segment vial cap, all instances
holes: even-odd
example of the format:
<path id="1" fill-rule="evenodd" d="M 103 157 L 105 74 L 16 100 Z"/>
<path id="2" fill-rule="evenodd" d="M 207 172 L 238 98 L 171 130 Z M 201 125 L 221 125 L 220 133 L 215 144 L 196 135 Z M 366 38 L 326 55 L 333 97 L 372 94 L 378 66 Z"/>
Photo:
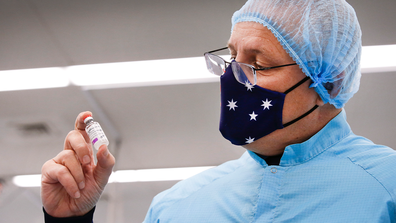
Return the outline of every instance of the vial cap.
<path id="1" fill-rule="evenodd" d="M 87 122 L 88 121 L 93 119 L 91 115 L 85 115 L 83 118 L 85 125 Z"/>

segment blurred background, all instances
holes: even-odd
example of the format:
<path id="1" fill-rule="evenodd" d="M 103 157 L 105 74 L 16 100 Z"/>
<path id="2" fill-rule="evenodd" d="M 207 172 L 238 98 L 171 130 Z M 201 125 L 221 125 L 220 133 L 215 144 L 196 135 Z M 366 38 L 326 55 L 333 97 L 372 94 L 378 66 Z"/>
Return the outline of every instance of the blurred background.
<path id="1" fill-rule="evenodd" d="M 243 148 L 233 146 L 221 136 L 218 130 L 219 106 L 219 79 L 204 78 L 180 81 L 146 81 L 136 84 L 105 84 L 89 85 L 90 79 L 93 83 L 98 78 L 112 77 L 156 75 L 163 76 L 171 75 L 183 66 L 175 63 L 174 68 L 165 66 L 148 66 L 138 72 L 134 70 L 101 69 L 96 66 L 86 66 L 74 82 L 69 80 L 61 87 L 0 91 L 0 222 L 43 222 L 43 218 L 39 187 L 21 187 L 14 184 L 12 180 L 15 175 L 40 174 L 42 164 L 62 151 L 64 138 L 73 127 L 76 116 L 82 111 L 90 110 L 103 127 L 110 141 L 110 149 L 117 159 L 115 170 L 129 170 L 182 167 L 215 166 L 229 160 L 237 158 L 244 152 Z M 55 68 L 54 72 L 61 72 L 70 68 L 96 64 L 198 57 L 197 65 L 181 68 L 186 76 L 205 67 L 203 53 L 226 45 L 230 32 L 232 14 L 244 4 L 245 0 L 144 0 L 0 0 L 0 84 L 8 85 L 13 77 L 22 85 L 38 81 L 44 83 L 52 79 L 40 75 L 47 71 L 37 68 Z M 396 148 L 395 95 L 396 69 L 385 72 L 379 70 L 365 71 L 362 76 L 360 92 L 346 105 L 348 120 L 355 133 L 366 137 L 377 143 Z M 97 223 L 142 222 L 154 195 L 176 184 L 177 180 L 164 181 L 121 183 L 109 184 L 97 206 L 95 217 Z M 362 29 L 364 46 L 396 44 L 395 12 L 396 0 L 348 0 L 356 10 Z M 79 84 L 78 79 L 90 74 L 88 84 Z M 21 70 L 30 76 L 18 76 Z"/>

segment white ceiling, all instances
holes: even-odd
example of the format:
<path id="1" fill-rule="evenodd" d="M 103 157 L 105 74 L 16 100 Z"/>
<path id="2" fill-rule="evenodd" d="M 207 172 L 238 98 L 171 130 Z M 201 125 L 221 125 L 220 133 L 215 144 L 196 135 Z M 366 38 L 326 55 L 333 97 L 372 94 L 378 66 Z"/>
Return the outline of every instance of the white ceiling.
<path id="1" fill-rule="evenodd" d="M 8 180 L 14 175 L 40 173 L 42 164 L 62 150 L 64 137 L 72 129 L 76 115 L 83 110 L 91 110 L 106 132 L 110 140 L 110 148 L 117 157 L 116 170 L 150 168 L 217 165 L 225 161 L 239 157 L 244 150 L 230 144 L 222 138 L 217 129 L 219 112 L 219 84 L 215 82 L 206 83 L 103 89 L 84 91 L 75 85 L 64 88 L 0 92 L 0 177 Z M 12 0 L 0 0 L 0 70 L 69 66 L 73 65 L 169 58 L 200 56 L 206 51 L 224 46 L 230 33 L 230 19 L 234 11 L 243 5 L 244 0 L 203 0 L 199 1 L 185 0 L 149 0 L 143 1 L 121 0 Z M 396 148 L 394 111 L 396 72 L 363 74 L 360 92 L 346 106 L 349 121 L 355 133 L 368 137 L 375 142 Z M 97 208 L 95 222 L 141 222 L 153 196 L 176 182 L 143 183 L 113 184 L 109 185 Z M 396 4 L 395 0 L 349 0 L 357 12 L 363 32 L 363 45 L 396 44 L 395 14 Z M 43 222 L 38 188 L 17 188 L 8 181 L 0 198 L 0 222 Z M 36 131 L 26 131 L 27 125 L 36 127 Z M 153 68 L 166 75 L 170 71 Z M 115 142 L 119 134 L 121 141 L 118 147 Z"/>

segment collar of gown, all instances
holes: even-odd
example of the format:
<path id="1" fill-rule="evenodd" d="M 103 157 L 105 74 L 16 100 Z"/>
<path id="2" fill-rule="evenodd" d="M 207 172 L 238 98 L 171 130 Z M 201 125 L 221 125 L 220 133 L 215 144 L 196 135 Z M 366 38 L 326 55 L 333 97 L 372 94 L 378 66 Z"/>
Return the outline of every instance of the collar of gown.
<path id="1" fill-rule="evenodd" d="M 336 117 L 331 120 L 328 124 L 312 137 L 306 141 L 302 143 L 289 145 L 285 149 L 279 165 L 282 166 L 291 166 L 301 164 L 317 156 L 325 151 L 332 146 L 340 141 L 344 138 L 351 133 L 351 129 L 349 125 L 346 120 L 346 114 L 343 109 Z M 256 154 L 251 151 L 247 151 L 250 155 L 256 162 L 265 167 L 268 166 L 266 162 Z"/>

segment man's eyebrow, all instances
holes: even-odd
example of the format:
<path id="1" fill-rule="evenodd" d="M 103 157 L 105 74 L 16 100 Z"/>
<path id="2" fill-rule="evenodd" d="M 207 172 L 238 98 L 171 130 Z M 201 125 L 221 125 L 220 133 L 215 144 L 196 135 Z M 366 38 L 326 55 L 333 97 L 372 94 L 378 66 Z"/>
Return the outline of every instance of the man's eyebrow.
<path id="1" fill-rule="evenodd" d="M 266 53 L 259 49 L 253 48 L 247 48 L 249 49 L 244 49 L 245 53 L 246 52 L 257 54 L 261 54 L 266 55 Z M 236 53 L 236 51 L 234 45 L 232 45 L 232 44 L 228 42 L 227 45 L 227 46 L 231 52 L 232 53 Z"/>

